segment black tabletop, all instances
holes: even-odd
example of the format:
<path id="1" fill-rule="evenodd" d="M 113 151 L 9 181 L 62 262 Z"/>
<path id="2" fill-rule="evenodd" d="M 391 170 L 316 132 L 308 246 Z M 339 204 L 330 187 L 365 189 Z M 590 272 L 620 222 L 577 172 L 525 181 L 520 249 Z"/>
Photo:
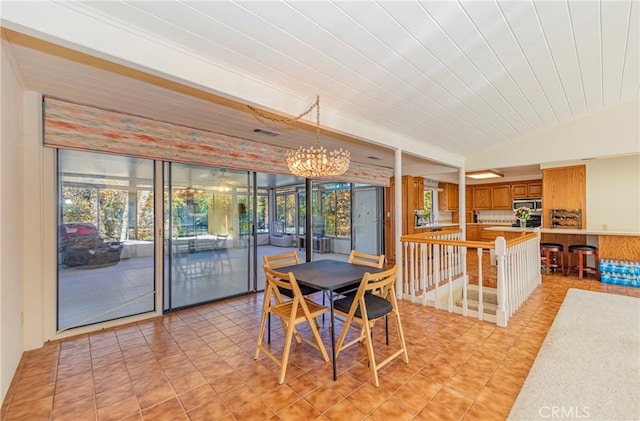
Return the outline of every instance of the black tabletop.
<path id="1" fill-rule="evenodd" d="M 382 271 L 383 269 L 348 263 L 348 262 L 326 259 L 289 266 L 281 267 L 275 270 L 282 272 L 292 272 L 300 284 L 323 290 L 333 290 L 360 282 L 364 274 L 368 272 L 373 273 Z"/>

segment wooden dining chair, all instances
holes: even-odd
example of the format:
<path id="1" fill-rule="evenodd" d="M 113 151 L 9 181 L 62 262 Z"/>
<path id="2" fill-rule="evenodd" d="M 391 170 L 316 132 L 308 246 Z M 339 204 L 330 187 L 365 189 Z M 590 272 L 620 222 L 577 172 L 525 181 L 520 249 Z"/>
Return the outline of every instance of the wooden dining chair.
<path id="1" fill-rule="evenodd" d="M 408 364 L 408 357 L 395 290 L 395 284 L 398 267 L 394 265 L 391 269 L 376 273 L 365 273 L 356 294 L 349 295 L 334 302 L 334 312 L 344 317 L 345 321 L 336 345 L 336 359 L 340 352 L 354 345 L 362 342 L 366 347 L 374 386 L 379 388 L 378 370 L 399 356 L 402 356 L 404 362 Z M 375 359 L 372 331 L 373 325 L 379 320 L 388 315 L 395 317 L 397 331 L 400 348 L 378 364 Z M 345 342 L 347 334 L 353 322 L 361 326 L 360 333 L 355 339 Z M 376 290 L 380 292 L 374 294 Z"/>
<path id="2" fill-rule="evenodd" d="M 264 265 L 272 269 L 299 264 L 300 263 L 298 254 L 295 250 L 290 252 L 269 256 L 263 256 Z M 318 292 L 321 290 L 303 285 L 298 285 L 301 291 L 303 296 L 308 296 Z M 268 320 L 268 338 L 267 342 L 270 343 L 271 339 L 271 320 L 269 315 Z M 292 299 L 292 294 L 290 290 L 282 289 L 280 293 Z M 323 305 L 325 303 L 323 295 Z"/>
<path id="3" fill-rule="evenodd" d="M 299 345 L 303 341 L 320 351 L 326 363 L 330 360 L 315 323 L 315 319 L 330 310 L 329 308 L 318 304 L 304 297 L 292 272 L 284 273 L 278 272 L 265 265 L 263 267 L 266 278 L 266 284 L 261 321 L 256 348 L 253 360 L 257 360 L 261 350 L 280 367 L 280 371 L 278 381 L 281 385 L 284 381 L 293 337 Z M 269 346 L 263 343 L 265 326 L 268 318 L 272 313 L 281 319 L 285 333 L 285 343 L 280 360 L 272 353 Z M 313 335 L 313 340 L 300 334 L 296 327 L 304 323 L 308 324 Z M 291 294 L 291 300 L 284 300 L 282 290 L 288 290 Z"/>
<path id="4" fill-rule="evenodd" d="M 275 269 L 280 267 L 287 266 L 295 265 L 300 263 L 298 254 L 295 250 L 290 252 L 276 255 L 268 256 L 263 256 L 264 265 L 266 265 L 270 268 Z"/>
<path id="5" fill-rule="evenodd" d="M 348 263 L 378 268 L 380 269 L 383 268 L 385 260 L 385 254 L 379 255 L 371 254 L 355 251 L 357 250 L 351 250 L 348 260 Z M 347 287 L 345 288 L 339 288 L 334 291 L 337 296 L 343 295 L 354 292 L 352 287 Z"/>
<path id="6" fill-rule="evenodd" d="M 370 254 L 353 250 L 352 250 L 349 256 L 348 261 L 349 263 L 367 266 L 378 268 L 383 268 L 385 259 L 385 254 L 380 255 Z"/>

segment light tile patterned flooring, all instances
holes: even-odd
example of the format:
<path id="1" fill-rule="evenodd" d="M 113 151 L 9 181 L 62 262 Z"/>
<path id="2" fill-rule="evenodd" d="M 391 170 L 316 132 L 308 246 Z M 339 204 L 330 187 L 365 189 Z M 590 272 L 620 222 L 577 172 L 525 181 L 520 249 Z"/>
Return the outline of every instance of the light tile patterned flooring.
<path id="1" fill-rule="evenodd" d="M 284 385 L 278 385 L 276 378 L 277 366 L 262 354 L 258 361 L 252 359 L 259 324 L 262 293 L 233 299 L 181 311 L 156 319 L 50 343 L 24 355 L 2 407 L 2 420 L 303 420 L 502 420 L 506 418 L 565 295 L 568 288 L 579 288 L 640 297 L 640 289 L 602 284 L 597 281 L 549 274 L 505 328 L 407 302 L 400 303 L 410 362 L 406 365 L 399 359 L 381 370 L 379 389 L 372 387 L 363 346 L 344 352 L 338 359 L 339 376 L 337 381 L 331 381 L 331 364 L 322 362 L 318 352 L 306 345 L 294 347 Z M 282 344 L 280 323 L 273 323 L 272 345 Z M 383 353 L 383 329 L 377 327 L 375 346 Z M 330 344 L 329 329 L 324 325 L 321 330 L 326 344 Z"/>

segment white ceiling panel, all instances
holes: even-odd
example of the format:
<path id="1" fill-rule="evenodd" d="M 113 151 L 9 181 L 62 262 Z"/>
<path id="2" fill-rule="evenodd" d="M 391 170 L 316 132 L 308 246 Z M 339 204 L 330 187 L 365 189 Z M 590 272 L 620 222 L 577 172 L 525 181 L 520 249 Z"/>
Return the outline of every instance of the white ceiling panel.
<path id="1" fill-rule="evenodd" d="M 516 40 L 506 20 L 499 7 L 494 3 L 489 4 L 478 2 L 462 4 L 466 12 L 474 23 L 501 66 L 500 72 L 503 78 L 509 78 L 511 83 L 511 89 L 519 91 L 515 101 L 526 101 L 527 105 L 523 109 L 529 108 L 528 120 L 535 130 L 545 126 L 555 124 L 557 120 L 539 84 L 536 80 L 532 70 Z"/>
<path id="2" fill-rule="evenodd" d="M 601 32 L 599 29 L 601 25 L 600 6 L 600 2 L 570 2 L 569 7 L 577 52 L 580 68 L 580 73 L 587 106 L 587 112 L 591 112 L 594 110 L 602 109 L 603 105 L 602 83 Z"/>
<path id="3" fill-rule="evenodd" d="M 483 98 L 478 95 L 455 73 L 449 68 L 447 62 L 456 59 L 454 46 L 450 43 L 443 32 L 422 7 L 415 3 L 405 2 L 390 2 L 384 4 L 385 9 L 390 13 L 411 33 L 422 49 L 412 50 L 408 61 L 416 66 L 436 84 L 449 94 L 452 99 L 450 110 L 462 118 L 473 117 L 485 122 L 491 127 L 485 130 L 481 125 L 477 126 L 495 139 L 504 139 L 513 134 L 513 128 L 509 126 L 507 121 L 499 116 Z M 432 28 L 427 31 L 423 28 Z"/>
<path id="4" fill-rule="evenodd" d="M 560 77 L 564 93 L 569 103 L 573 118 L 578 118 L 587 114 L 586 97 L 583 87 L 583 82 L 576 49 L 573 28 L 567 3 L 563 3 L 561 8 L 552 2 L 539 2 L 534 4 L 541 22 L 544 35 L 548 43 L 556 69 Z"/>
<path id="5" fill-rule="evenodd" d="M 70 100 L 290 148 L 315 142 L 312 124 L 306 130 L 266 127 L 281 134 L 269 139 L 251 131 L 262 125 L 245 108 L 247 102 L 281 114 L 291 114 L 291 109 L 278 110 L 271 104 L 312 103 L 317 94 L 321 97 L 325 147 L 348 146 L 355 161 L 393 167 L 394 139 L 465 157 L 639 97 L 640 82 L 640 0 L 612 1 L 496 1 L 386 1 L 73 1 L 55 2 L 61 16 L 51 16 L 45 29 L 29 26 L 29 19 L 15 21 L 2 17 L 4 27 L 36 37 L 56 25 L 68 25 L 64 18 L 77 19 L 76 13 L 66 15 L 61 11 L 78 11 L 90 21 L 127 35 L 135 48 L 150 40 L 170 52 L 181 52 L 212 70 L 225 69 L 225 74 L 240 75 L 229 92 L 212 84 L 194 68 L 183 80 L 166 72 L 167 77 L 184 87 L 206 89 L 196 93 L 116 71 L 105 66 L 48 54 L 46 47 L 36 49 L 14 44 L 11 49 L 26 87 Z M 77 51 L 112 59 L 133 69 L 146 69 L 155 75 L 166 75 L 132 59 L 121 60 L 117 47 L 89 50 L 82 37 L 93 35 L 77 33 Z M 40 12 L 42 3 L 3 0 L 3 11 L 21 10 L 28 17 Z M 283 94 L 275 102 L 261 91 L 251 96 L 239 89 L 245 80 Z M 428 159 L 408 150 L 403 159 L 414 167 L 432 168 Z M 74 49 L 74 39 L 63 39 L 58 43 Z M 233 107 L 219 98 L 234 98 Z M 374 162 L 367 157 L 372 154 L 382 159 Z M 43 38 L 56 43 L 55 36 Z"/>
<path id="6" fill-rule="evenodd" d="M 627 35 L 629 30 L 629 23 L 631 2 L 602 2 L 602 68 L 603 72 L 602 76 L 603 90 L 603 106 L 608 107 L 619 102 L 620 96 L 620 92 L 624 65 Z"/>
<path id="7" fill-rule="evenodd" d="M 523 65 L 529 66 L 547 101 L 554 112 L 557 122 L 565 122 L 571 119 L 571 111 L 555 64 L 549 48 L 548 42 L 543 31 L 536 10 L 531 2 L 503 2 L 498 5 L 506 19 L 510 30 L 514 35 L 519 47 L 522 51 L 526 61 Z"/>
<path id="8" fill-rule="evenodd" d="M 623 74 L 620 96 L 620 101 L 626 101 L 634 98 L 638 98 L 640 87 L 640 48 L 639 44 L 640 36 L 640 5 L 637 1 L 633 1 L 630 11 L 629 27 L 628 34 L 626 41 Z"/>

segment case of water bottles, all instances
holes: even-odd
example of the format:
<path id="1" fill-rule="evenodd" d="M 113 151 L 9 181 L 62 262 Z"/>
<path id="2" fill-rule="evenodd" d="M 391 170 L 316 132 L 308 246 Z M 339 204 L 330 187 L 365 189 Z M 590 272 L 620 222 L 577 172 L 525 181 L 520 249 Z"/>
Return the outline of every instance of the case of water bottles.
<path id="1" fill-rule="evenodd" d="M 640 262 L 624 261 L 617 260 L 601 259 L 599 263 L 599 266 L 601 282 L 605 283 L 636 287 L 640 287 Z"/>

